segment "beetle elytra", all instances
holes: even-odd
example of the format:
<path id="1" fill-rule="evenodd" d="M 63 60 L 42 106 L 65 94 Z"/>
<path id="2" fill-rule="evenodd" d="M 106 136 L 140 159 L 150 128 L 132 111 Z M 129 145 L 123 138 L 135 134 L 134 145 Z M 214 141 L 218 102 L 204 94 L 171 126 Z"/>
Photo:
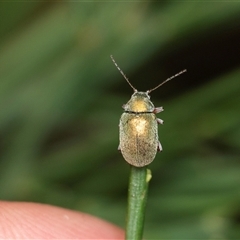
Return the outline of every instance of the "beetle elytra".
<path id="1" fill-rule="evenodd" d="M 126 76 L 116 63 L 112 55 L 110 57 L 117 68 L 134 91 L 130 99 L 127 103 L 123 105 L 124 112 L 121 116 L 119 125 L 120 137 L 120 143 L 118 148 L 121 152 L 125 160 L 130 164 L 136 167 L 142 167 L 147 165 L 151 163 L 154 159 L 156 155 L 157 151 L 162 151 L 162 146 L 158 138 L 158 124 L 163 124 L 163 120 L 156 117 L 156 114 L 163 111 L 163 107 L 154 107 L 154 106 L 150 99 L 149 93 L 155 90 L 167 82 L 187 71 L 185 70 L 181 71 L 161 83 L 154 88 L 145 92 L 140 92 L 131 84 Z"/>

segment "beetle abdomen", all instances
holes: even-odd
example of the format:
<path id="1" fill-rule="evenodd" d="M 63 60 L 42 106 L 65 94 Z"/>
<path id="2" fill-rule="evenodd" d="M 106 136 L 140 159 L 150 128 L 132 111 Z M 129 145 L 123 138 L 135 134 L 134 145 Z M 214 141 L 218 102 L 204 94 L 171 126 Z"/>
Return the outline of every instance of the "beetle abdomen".
<path id="1" fill-rule="evenodd" d="M 157 122 L 156 117 L 154 113 L 130 113 L 126 112 L 122 114 L 119 125 L 120 129 L 120 148 L 124 158 L 129 164 L 139 167 L 142 167 L 151 163 L 154 159 L 157 151 L 158 145 L 158 139 Z"/>

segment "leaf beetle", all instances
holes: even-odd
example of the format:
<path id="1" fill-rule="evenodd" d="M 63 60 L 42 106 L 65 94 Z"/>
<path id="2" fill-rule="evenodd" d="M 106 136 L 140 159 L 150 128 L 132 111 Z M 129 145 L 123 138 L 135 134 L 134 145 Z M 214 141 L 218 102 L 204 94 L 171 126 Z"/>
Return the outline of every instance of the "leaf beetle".
<path id="1" fill-rule="evenodd" d="M 120 141 L 119 145 L 118 150 L 120 150 L 125 160 L 130 164 L 136 167 L 143 167 L 150 164 L 154 159 L 156 155 L 157 151 L 162 151 L 163 149 L 161 144 L 158 138 L 158 124 L 163 124 L 163 120 L 156 117 L 156 114 L 161 112 L 164 110 L 163 107 L 155 107 L 151 101 L 149 93 L 155 90 L 167 82 L 187 71 L 183 70 L 162 82 L 154 88 L 145 92 L 141 92 L 134 88 L 126 76 L 117 64 L 112 55 L 111 54 L 111 58 L 114 64 L 128 83 L 134 92 L 131 97 L 127 103 L 123 105 L 124 112 L 121 116 L 119 126 L 119 139 Z"/>

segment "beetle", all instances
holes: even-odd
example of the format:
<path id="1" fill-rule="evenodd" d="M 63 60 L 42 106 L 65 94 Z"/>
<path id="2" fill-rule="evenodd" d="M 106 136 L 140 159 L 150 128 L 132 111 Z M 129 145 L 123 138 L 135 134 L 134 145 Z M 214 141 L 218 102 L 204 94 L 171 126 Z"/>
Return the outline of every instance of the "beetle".
<path id="1" fill-rule="evenodd" d="M 120 150 L 125 160 L 130 164 L 136 167 L 143 167 L 150 164 L 154 159 L 156 155 L 157 151 L 162 151 L 163 149 L 161 144 L 158 138 L 158 124 L 163 124 L 163 120 L 156 117 L 156 114 L 161 112 L 164 110 L 163 107 L 155 107 L 153 103 L 151 102 L 149 93 L 155 90 L 167 82 L 187 71 L 186 69 L 181 71 L 178 73 L 167 79 L 158 85 L 156 87 L 145 92 L 138 91 L 130 82 L 126 76 L 117 64 L 112 55 L 111 54 L 111 58 L 114 64 L 120 72 L 130 86 L 134 92 L 128 102 L 122 106 L 124 110 L 123 114 L 121 116 L 119 126 L 119 139 L 120 141 L 119 145 L 118 150 Z"/>

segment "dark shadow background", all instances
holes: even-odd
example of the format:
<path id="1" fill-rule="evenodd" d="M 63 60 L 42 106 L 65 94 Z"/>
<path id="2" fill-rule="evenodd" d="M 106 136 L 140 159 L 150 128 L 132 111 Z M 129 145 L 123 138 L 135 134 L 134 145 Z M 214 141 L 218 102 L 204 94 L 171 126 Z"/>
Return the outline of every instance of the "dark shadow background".
<path id="1" fill-rule="evenodd" d="M 115 59 L 135 87 L 140 90 L 148 90 L 186 67 L 188 72 L 151 93 L 151 98 L 156 106 L 164 106 L 165 111 L 157 115 L 164 120 L 164 125 L 159 127 L 159 137 L 164 149 L 150 166 L 153 176 L 150 186 L 144 239 L 240 239 L 240 233 L 240 97 L 240 3 L 234 2 L 60 2 L 12 2 L 0 2 L 0 198 L 4 200 L 31 201 L 52 204 L 91 213 L 124 227 L 129 167 L 117 150 L 118 144 L 118 123 L 122 110 L 121 106 L 128 101 L 133 92 L 111 61 L 110 54 L 114 55 Z"/>

